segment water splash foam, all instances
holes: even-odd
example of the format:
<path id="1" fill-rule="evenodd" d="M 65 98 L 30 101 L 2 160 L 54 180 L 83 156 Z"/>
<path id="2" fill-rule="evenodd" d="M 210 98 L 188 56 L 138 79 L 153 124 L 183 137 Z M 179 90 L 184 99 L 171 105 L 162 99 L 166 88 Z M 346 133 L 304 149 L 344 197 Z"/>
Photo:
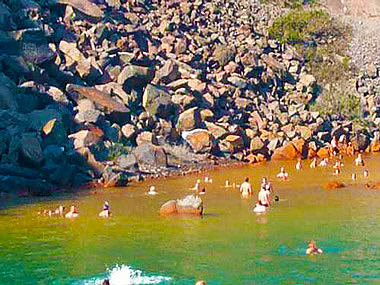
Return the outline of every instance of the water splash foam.
<path id="1" fill-rule="evenodd" d="M 135 270 L 131 267 L 126 265 L 117 265 L 113 267 L 108 269 L 106 274 L 102 276 L 98 276 L 86 281 L 82 284 L 90 285 L 95 284 L 102 284 L 104 279 L 109 279 L 111 285 L 128 285 L 149 284 L 159 284 L 163 283 L 164 284 L 168 283 L 171 279 L 170 277 L 158 276 L 150 276 L 144 275 L 141 270 Z"/>

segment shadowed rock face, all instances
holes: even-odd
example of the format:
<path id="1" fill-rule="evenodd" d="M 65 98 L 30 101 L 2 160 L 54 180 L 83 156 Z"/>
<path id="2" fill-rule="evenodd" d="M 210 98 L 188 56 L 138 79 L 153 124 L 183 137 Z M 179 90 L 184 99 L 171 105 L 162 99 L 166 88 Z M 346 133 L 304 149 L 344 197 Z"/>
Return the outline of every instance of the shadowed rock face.
<path id="1" fill-rule="evenodd" d="M 87 0 L 52 0 L 59 4 L 64 4 L 69 5 L 75 8 L 85 14 L 94 17 L 99 18 L 104 16 L 103 12 L 98 6 Z"/>

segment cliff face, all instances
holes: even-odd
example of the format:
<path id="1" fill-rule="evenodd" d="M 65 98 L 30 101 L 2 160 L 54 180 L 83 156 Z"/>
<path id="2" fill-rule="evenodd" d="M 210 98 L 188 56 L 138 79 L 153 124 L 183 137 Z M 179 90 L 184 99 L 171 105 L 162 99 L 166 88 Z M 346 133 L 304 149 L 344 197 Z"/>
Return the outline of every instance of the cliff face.
<path id="1" fill-rule="evenodd" d="M 168 1 L 164 2 L 105 0 L 94 1 L 60 0 L 55 1 L 35 0 L 2 0 L 0 4 L 0 138 L 1 142 L 0 185 L 2 192 L 42 195 L 51 193 L 51 189 L 76 187 L 96 178 L 104 186 L 124 185 L 132 175 L 165 175 L 174 169 L 207 162 L 210 158 L 215 162 L 223 158 L 256 162 L 270 158 L 276 151 L 287 157 L 283 152 L 291 146 L 293 158 L 315 153 L 334 136 L 344 141 L 353 140 L 357 149 L 363 150 L 367 148 L 377 129 L 367 133 L 354 128 L 352 123 L 338 114 L 323 119 L 318 111 L 309 108 L 320 92 L 317 81 L 306 66 L 305 60 L 292 45 L 269 38 L 266 29 L 282 11 L 279 7 L 263 5 L 258 1 Z M 317 42 L 328 42 L 323 36 Z"/>

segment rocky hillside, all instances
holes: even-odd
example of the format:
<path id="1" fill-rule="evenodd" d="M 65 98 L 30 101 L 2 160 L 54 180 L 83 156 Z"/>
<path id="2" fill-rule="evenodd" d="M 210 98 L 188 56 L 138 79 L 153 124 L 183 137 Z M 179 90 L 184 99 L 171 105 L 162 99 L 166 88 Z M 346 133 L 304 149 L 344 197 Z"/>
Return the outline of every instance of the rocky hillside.
<path id="1" fill-rule="evenodd" d="M 351 139 L 358 150 L 364 150 L 378 139 L 378 126 L 356 128 L 351 120 L 337 114 L 325 116 L 313 107 L 321 89 L 303 57 L 292 44 L 284 43 L 270 37 L 266 30 L 283 11 L 280 6 L 251 1 L 207 0 L 154 2 L 148 1 L 94 0 L 1 0 L 0 11 L 1 50 L 0 63 L 0 156 L 0 191 L 8 193 L 47 195 L 54 189 L 75 188 L 95 180 L 105 186 L 125 185 L 132 176 L 161 175 L 193 166 L 234 159 L 253 163 L 269 159 L 291 159 L 325 153 L 324 145 L 335 135 L 343 143 Z"/>

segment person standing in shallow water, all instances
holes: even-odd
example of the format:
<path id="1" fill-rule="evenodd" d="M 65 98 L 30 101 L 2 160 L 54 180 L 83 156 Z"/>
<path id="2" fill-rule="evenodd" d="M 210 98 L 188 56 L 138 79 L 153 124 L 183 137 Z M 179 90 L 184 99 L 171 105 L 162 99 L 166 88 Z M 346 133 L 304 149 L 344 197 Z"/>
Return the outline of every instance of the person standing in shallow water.
<path id="1" fill-rule="evenodd" d="M 74 207 L 76 206 L 72 206 L 71 205 L 70 210 L 65 216 L 67 218 L 74 218 L 79 217 L 79 215 L 76 208 Z"/>
<path id="2" fill-rule="evenodd" d="M 103 206 L 103 209 L 99 214 L 100 217 L 109 217 L 111 214 L 110 210 L 110 206 L 108 202 L 106 200 Z"/>
<path id="3" fill-rule="evenodd" d="M 241 193 L 243 197 L 250 197 L 248 196 L 252 195 L 252 188 L 250 182 L 249 184 L 249 179 L 250 178 L 246 177 L 244 182 L 241 184 L 240 189 L 240 193 Z"/>

